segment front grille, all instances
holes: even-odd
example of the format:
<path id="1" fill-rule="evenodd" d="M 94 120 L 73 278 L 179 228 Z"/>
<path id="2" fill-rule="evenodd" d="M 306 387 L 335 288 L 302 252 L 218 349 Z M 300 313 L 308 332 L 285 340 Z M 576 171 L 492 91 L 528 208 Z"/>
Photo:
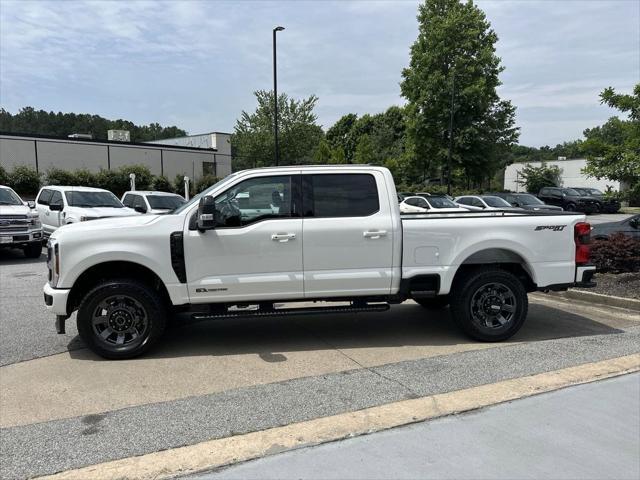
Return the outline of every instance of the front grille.
<path id="1" fill-rule="evenodd" d="M 28 231 L 28 227 L 30 220 L 24 215 L 4 215 L 0 217 L 0 233 L 20 233 Z"/>

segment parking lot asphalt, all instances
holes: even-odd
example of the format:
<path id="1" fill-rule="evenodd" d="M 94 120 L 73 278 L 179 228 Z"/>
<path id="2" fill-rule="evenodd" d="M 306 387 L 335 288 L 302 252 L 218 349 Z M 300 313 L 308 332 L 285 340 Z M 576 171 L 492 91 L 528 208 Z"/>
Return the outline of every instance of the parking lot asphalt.
<path id="1" fill-rule="evenodd" d="M 496 406 L 464 415 L 447 417 L 370 435 L 267 457 L 212 473 L 190 476 L 190 480 L 273 479 L 424 479 L 523 479 L 527 478 L 582 479 L 640 479 L 640 375 L 638 373 L 573 387 Z"/>
<path id="2" fill-rule="evenodd" d="M 410 301 L 385 313 L 218 321 L 184 325 L 168 330 L 166 337 L 147 357 L 115 363 L 101 359 L 85 349 L 77 336 L 73 318 L 67 322 L 67 335 L 56 335 L 52 316 L 46 313 L 42 298 L 42 286 L 46 280 L 45 260 L 29 261 L 17 253 L 1 252 L 0 257 L 0 478 L 21 478 L 40 475 L 235 435 L 441 392 L 447 392 L 640 352 L 640 315 L 635 312 L 568 301 L 544 295 L 532 295 L 528 322 L 510 342 L 491 344 L 473 342 L 459 333 L 451 324 L 448 310 L 429 313 Z"/>

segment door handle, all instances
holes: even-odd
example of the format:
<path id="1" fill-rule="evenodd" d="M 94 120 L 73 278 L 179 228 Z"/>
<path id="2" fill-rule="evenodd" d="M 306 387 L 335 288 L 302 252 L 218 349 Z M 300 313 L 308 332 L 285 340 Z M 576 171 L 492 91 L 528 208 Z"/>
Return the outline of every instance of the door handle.
<path id="1" fill-rule="evenodd" d="M 294 233 L 279 233 L 277 234 L 273 234 L 272 233 L 271 238 L 273 241 L 277 241 L 281 243 L 287 242 L 296 238 L 296 234 Z"/>
<path id="2" fill-rule="evenodd" d="M 365 231 L 363 234 L 364 238 L 377 239 L 378 239 L 387 235 L 387 231 L 383 230 L 379 230 L 377 231 Z"/>

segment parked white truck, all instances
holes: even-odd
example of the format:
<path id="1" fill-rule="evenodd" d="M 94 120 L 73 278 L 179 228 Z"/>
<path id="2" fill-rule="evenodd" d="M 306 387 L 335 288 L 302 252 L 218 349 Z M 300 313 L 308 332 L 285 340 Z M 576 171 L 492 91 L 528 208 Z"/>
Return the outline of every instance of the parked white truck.
<path id="1" fill-rule="evenodd" d="M 349 165 L 269 168 L 249 170 L 230 175 L 170 214 L 108 219 L 66 225 L 52 233 L 48 246 L 49 281 L 44 288 L 45 305 L 56 316 L 57 333 L 64 333 L 65 320 L 76 310 L 79 335 L 94 352 L 111 359 L 131 358 L 148 350 L 161 336 L 168 318 L 177 310 L 191 312 L 195 318 L 217 318 L 347 312 L 381 311 L 411 298 L 428 309 L 450 305 L 452 318 L 469 336 L 482 341 L 501 341 L 518 332 L 528 314 L 527 292 L 566 289 L 573 286 L 591 286 L 595 267 L 589 264 L 589 227 L 583 214 L 516 212 L 481 212 L 400 215 L 392 174 L 385 168 Z M 314 307 L 295 307 L 295 302 L 317 301 Z"/>
<path id="2" fill-rule="evenodd" d="M 19 248 L 23 250 L 26 257 L 31 258 L 40 258 L 42 251 L 43 230 L 37 212 L 32 209 L 33 202 L 24 202 L 12 188 L 0 184 L 0 247 L 13 248 Z"/>

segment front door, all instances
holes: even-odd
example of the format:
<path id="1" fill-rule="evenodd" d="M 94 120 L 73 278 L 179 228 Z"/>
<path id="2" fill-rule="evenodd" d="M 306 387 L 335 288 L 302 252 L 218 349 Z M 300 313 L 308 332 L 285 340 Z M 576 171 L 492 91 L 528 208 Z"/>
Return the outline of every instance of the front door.
<path id="1" fill-rule="evenodd" d="M 382 172 L 367 173 L 309 174 L 303 176 L 303 206 L 304 222 L 303 226 L 304 288 L 306 298 L 346 297 L 390 294 L 392 278 L 394 229 L 388 196 L 381 193 L 386 191 Z"/>
<path id="2" fill-rule="evenodd" d="M 294 200 L 293 192 L 300 176 L 280 175 L 266 175 L 241 181 L 215 197 L 216 208 L 219 213 L 215 229 L 202 232 L 185 227 L 184 246 L 189 294 L 192 303 L 238 302 L 260 300 L 299 299 L 303 297 L 302 232 L 302 219 L 299 215 L 300 208 Z"/>

